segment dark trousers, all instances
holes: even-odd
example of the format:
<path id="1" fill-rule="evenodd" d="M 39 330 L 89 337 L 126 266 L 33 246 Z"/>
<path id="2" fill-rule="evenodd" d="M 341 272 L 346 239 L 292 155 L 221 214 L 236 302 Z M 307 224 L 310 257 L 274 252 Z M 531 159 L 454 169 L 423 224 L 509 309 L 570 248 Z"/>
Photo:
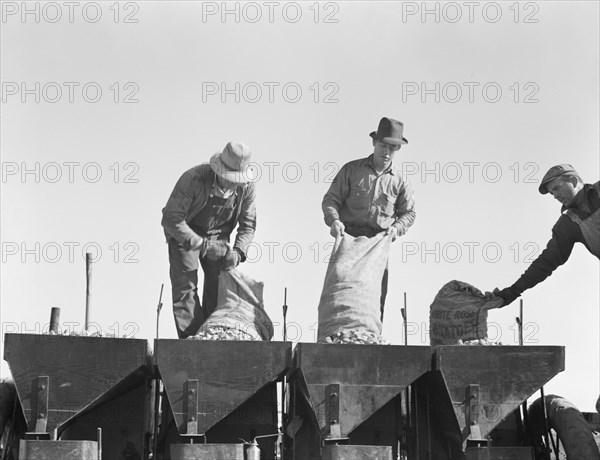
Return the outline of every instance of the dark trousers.
<path id="1" fill-rule="evenodd" d="M 384 311 L 385 301 L 386 299 L 388 287 L 388 278 L 389 274 L 388 267 L 389 261 L 388 261 L 385 268 L 382 279 L 381 292 L 380 302 L 381 320 L 383 323 Z"/>
<path id="2" fill-rule="evenodd" d="M 182 245 L 173 239 L 168 240 L 171 285 L 172 289 L 173 311 L 178 337 L 185 338 L 194 335 L 207 318 L 213 313 L 217 305 L 218 291 L 218 279 L 222 262 L 210 260 L 206 257 L 200 258 L 198 250 L 185 250 Z M 202 303 L 200 303 L 198 295 L 198 269 L 201 264 L 204 276 Z"/>
<path id="3" fill-rule="evenodd" d="M 378 230 L 368 227 L 360 226 L 356 226 L 349 224 L 344 223 L 345 228 L 345 232 L 349 234 L 354 237 L 365 236 L 370 238 L 376 235 L 383 230 Z M 386 296 L 387 296 L 389 271 L 388 272 L 389 259 L 387 260 L 382 279 L 381 288 L 380 304 L 381 320 L 383 322 L 385 302 Z"/>

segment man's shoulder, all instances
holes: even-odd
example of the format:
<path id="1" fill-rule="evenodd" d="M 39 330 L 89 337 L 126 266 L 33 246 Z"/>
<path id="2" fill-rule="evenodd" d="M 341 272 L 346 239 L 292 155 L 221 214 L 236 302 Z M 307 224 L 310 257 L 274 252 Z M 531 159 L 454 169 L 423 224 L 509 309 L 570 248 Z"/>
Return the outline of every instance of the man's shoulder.
<path id="1" fill-rule="evenodd" d="M 579 227 L 578 225 L 569 214 L 569 210 L 565 210 L 559 217 L 555 223 L 552 229 L 553 232 L 570 232 L 577 229 Z M 574 212 L 572 215 L 575 216 Z"/>
<path id="2" fill-rule="evenodd" d="M 177 181 L 176 188 L 187 190 L 188 189 L 196 189 L 199 187 L 203 187 L 203 184 L 207 184 L 211 183 L 211 174 L 214 174 L 209 164 L 200 164 L 189 169 L 184 172 Z"/>
<path id="3" fill-rule="evenodd" d="M 391 171 L 392 175 L 396 178 L 402 183 L 406 184 L 408 186 L 412 186 L 409 180 L 402 167 L 394 163 L 392 166 Z"/>
<path id="4" fill-rule="evenodd" d="M 184 182 L 188 182 L 205 181 L 213 173 L 212 169 L 208 163 L 204 163 L 192 167 L 184 172 L 180 177 L 180 181 Z"/>
<path id="5" fill-rule="evenodd" d="M 246 182 L 245 184 L 241 184 L 239 187 L 241 188 L 244 195 L 245 196 L 247 196 L 256 192 L 256 183 L 254 182 Z"/>
<path id="6" fill-rule="evenodd" d="M 206 175 L 212 172 L 212 168 L 211 168 L 209 163 L 203 163 L 192 167 L 185 172 L 184 175 L 197 176 L 199 176 Z"/>
<path id="7" fill-rule="evenodd" d="M 354 169 L 359 167 L 368 166 L 370 162 L 370 156 L 365 157 L 352 160 L 346 163 L 341 167 L 343 168 L 349 168 Z"/>

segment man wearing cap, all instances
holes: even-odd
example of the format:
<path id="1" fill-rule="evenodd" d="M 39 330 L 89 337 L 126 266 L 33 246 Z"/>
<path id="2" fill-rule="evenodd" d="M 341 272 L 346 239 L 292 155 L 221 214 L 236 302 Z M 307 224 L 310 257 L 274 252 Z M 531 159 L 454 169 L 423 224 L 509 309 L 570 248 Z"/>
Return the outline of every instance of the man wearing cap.
<path id="1" fill-rule="evenodd" d="M 580 176 L 570 164 L 561 164 L 552 167 L 543 177 L 539 189 L 540 194 L 550 194 L 562 204 L 562 214 L 552 229 L 552 236 L 545 249 L 513 285 L 501 290 L 495 289 L 494 293 L 504 299 L 504 305 L 510 304 L 526 290 L 535 286 L 546 279 L 558 267 L 567 261 L 576 242 L 582 243 L 595 257 L 600 258 L 600 181 L 593 184 L 584 184 Z"/>
<path id="2" fill-rule="evenodd" d="M 416 214 L 412 187 L 408 180 L 402 176 L 399 168 L 392 161 L 401 147 L 409 142 L 403 136 L 403 122 L 385 117 L 380 120 L 377 131 L 370 133 L 374 150 L 368 157 L 352 161 L 344 165 L 337 174 L 322 201 L 322 208 L 326 225 L 330 227 L 330 233 L 335 239 L 347 233 L 354 237 L 363 236 L 371 237 L 381 232 L 391 235 L 393 241 L 399 236 L 403 236 L 414 222 Z M 381 296 L 381 318 L 383 319 L 384 304 L 387 292 L 388 272 L 387 266 L 382 279 Z"/>
<path id="3" fill-rule="evenodd" d="M 249 147 L 241 142 L 229 142 L 223 151 L 213 155 L 209 163 L 196 166 L 185 172 L 177 182 L 163 210 L 162 224 L 168 244 L 174 318 L 179 338 L 185 338 L 195 334 L 201 325 L 217 307 L 218 277 L 221 270 L 231 270 L 246 259 L 246 251 L 254 236 L 256 224 L 254 170 L 250 164 L 251 153 Z M 201 305 L 198 296 L 198 270 L 200 264 L 204 273 L 204 285 Z M 229 246 L 230 235 L 237 225 L 237 233 L 233 247 Z"/>

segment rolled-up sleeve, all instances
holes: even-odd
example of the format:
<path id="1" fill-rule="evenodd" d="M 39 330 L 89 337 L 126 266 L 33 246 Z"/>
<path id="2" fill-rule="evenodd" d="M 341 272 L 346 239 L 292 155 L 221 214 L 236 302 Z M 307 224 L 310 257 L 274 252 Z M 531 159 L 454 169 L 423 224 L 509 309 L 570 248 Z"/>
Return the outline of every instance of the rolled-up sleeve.
<path id="1" fill-rule="evenodd" d="M 190 227 L 186 221 L 191 205 L 194 199 L 195 189 L 194 183 L 198 180 L 193 170 L 187 170 L 180 178 L 177 182 L 165 206 L 162 211 L 162 219 L 161 223 L 165 231 L 167 238 L 172 237 L 180 243 L 187 247 L 194 246 L 201 238 Z"/>
<path id="2" fill-rule="evenodd" d="M 533 261 L 527 269 L 521 276 L 511 287 L 519 295 L 526 290 L 532 288 L 550 276 L 554 270 L 565 263 L 569 258 L 572 252 L 574 245 L 577 241 L 582 241 L 581 232 L 578 226 L 567 217 L 563 215 L 554 226 L 552 230 L 552 237 L 547 244 L 546 248 L 542 252 L 537 259 Z"/>
<path id="3" fill-rule="evenodd" d="M 323 210 L 325 225 L 330 226 L 336 220 L 340 219 L 339 213 L 343 202 L 347 197 L 349 190 L 348 178 L 349 170 L 348 165 L 344 165 L 336 175 L 322 201 L 322 212 Z"/>
<path id="4" fill-rule="evenodd" d="M 414 194 L 414 191 L 410 182 L 405 179 L 402 184 L 396 201 L 395 214 L 395 220 L 392 225 L 398 229 L 398 235 L 404 235 L 413 224 L 416 218 Z"/>

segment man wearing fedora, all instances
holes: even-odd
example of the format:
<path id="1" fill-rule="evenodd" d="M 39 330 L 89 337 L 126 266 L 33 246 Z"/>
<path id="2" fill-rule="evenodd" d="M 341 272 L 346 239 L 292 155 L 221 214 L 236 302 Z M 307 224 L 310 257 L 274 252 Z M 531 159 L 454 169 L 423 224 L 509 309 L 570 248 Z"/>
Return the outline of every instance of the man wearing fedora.
<path id="1" fill-rule="evenodd" d="M 354 237 L 363 236 L 371 237 L 381 232 L 391 235 L 392 241 L 405 234 L 414 222 L 416 214 L 414 208 L 413 189 L 407 178 L 403 177 L 400 170 L 393 161 L 401 146 L 409 143 L 403 136 L 403 122 L 385 117 L 380 120 L 377 131 L 370 133 L 373 144 L 373 153 L 367 157 L 349 162 L 342 167 L 334 179 L 322 202 L 325 224 L 330 227 L 330 233 L 335 239 L 346 233 Z M 381 292 L 381 318 L 383 319 L 384 304 L 387 292 L 388 270 L 386 265 L 382 281 Z"/>
<path id="2" fill-rule="evenodd" d="M 246 251 L 254 236 L 256 224 L 255 193 L 255 171 L 250 164 L 251 153 L 249 147 L 241 142 L 229 142 L 222 152 L 218 152 L 211 157 L 210 162 L 193 167 L 182 175 L 176 184 L 163 210 L 162 224 L 168 243 L 174 317 L 179 338 L 185 338 L 195 334 L 203 323 L 217 307 L 218 279 L 221 270 L 231 270 L 246 259 Z M 198 269 L 200 264 L 204 273 L 204 284 L 201 304 L 198 295 Z M 229 244 L 231 232 L 238 226 L 233 248 Z"/>
<path id="3" fill-rule="evenodd" d="M 584 184 L 580 176 L 570 164 L 561 164 L 551 167 L 543 177 L 539 189 L 540 194 L 550 194 L 562 204 L 561 215 L 552 230 L 552 236 L 545 249 L 512 286 L 499 290 L 495 288 L 494 293 L 504 299 L 504 305 L 510 304 L 526 290 L 532 288 L 550 276 L 554 270 L 567 261 L 576 242 L 582 243 L 595 257 L 600 258 L 600 181 L 593 184 Z"/>

